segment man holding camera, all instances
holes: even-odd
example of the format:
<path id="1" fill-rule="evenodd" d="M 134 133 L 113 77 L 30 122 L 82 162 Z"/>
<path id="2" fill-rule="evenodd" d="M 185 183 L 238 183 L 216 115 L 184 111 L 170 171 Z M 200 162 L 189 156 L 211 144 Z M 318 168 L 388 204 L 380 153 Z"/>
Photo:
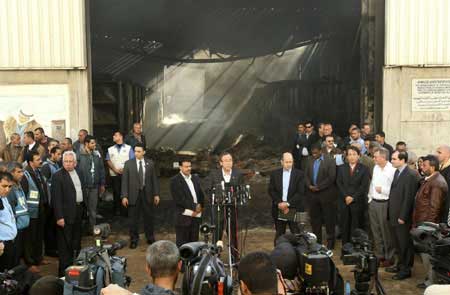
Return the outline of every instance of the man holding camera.
<path id="1" fill-rule="evenodd" d="M 175 295 L 174 291 L 176 282 L 181 269 L 181 263 L 179 250 L 173 242 L 165 240 L 161 240 L 154 243 L 147 248 L 146 257 L 146 270 L 149 277 L 152 278 L 153 284 L 149 284 L 143 288 L 140 294 L 143 295 Z M 131 292 L 116 285 L 111 285 L 101 290 L 101 295 L 131 295 Z"/>
<path id="2" fill-rule="evenodd" d="M 289 225 L 291 233 L 298 233 L 299 229 L 297 223 L 294 221 L 295 213 L 298 209 L 299 212 L 304 211 L 304 176 L 303 171 L 293 168 L 293 157 L 291 153 L 287 152 L 282 155 L 281 163 L 283 167 L 271 173 L 268 192 L 272 199 L 272 215 L 274 219 L 275 227 L 276 231 L 275 240 L 286 232 L 286 226 Z M 288 211 L 292 211 L 290 216 Z"/>
<path id="3" fill-rule="evenodd" d="M 200 180 L 198 176 L 191 174 L 191 160 L 187 159 L 183 159 L 179 161 L 180 173 L 170 179 L 170 189 L 173 200 L 174 199 L 176 206 L 176 244 L 179 247 L 186 243 L 198 241 L 199 237 L 199 226 L 200 226 L 204 201 L 204 195 L 200 185 Z"/>

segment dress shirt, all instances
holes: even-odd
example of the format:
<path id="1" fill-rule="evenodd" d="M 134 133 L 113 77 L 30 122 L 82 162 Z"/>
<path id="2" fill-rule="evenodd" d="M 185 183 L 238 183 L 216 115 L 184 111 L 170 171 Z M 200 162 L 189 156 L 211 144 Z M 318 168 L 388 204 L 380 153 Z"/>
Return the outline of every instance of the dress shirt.
<path id="1" fill-rule="evenodd" d="M 322 156 L 314 161 L 313 166 L 313 185 L 317 185 L 317 179 L 320 166 L 321 162 L 324 159 L 323 154 Z"/>
<path id="2" fill-rule="evenodd" d="M 385 167 L 381 168 L 379 165 L 375 165 L 368 195 L 369 203 L 370 203 L 372 199 L 383 200 L 388 200 L 389 198 L 390 190 L 396 169 L 392 165 L 390 162 L 387 162 Z M 379 185 L 382 189 L 380 194 L 376 191 L 375 187 L 379 187 Z"/>
<path id="3" fill-rule="evenodd" d="M 7 197 L 0 197 L 3 206 L 3 210 L 0 210 L 0 241 L 9 241 L 14 240 L 17 234 L 17 228 L 14 214 L 12 209 L 8 201 Z"/>
<path id="4" fill-rule="evenodd" d="M 81 203 L 83 201 L 83 197 L 82 188 L 81 182 L 76 171 L 74 170 L 73 170 L 69 172 L 69 174 L 70 176 L 74 185 L 76 192 L 76 201 L 77 203 Z"/>
<path id="5" fill-rule="evenodd" d="M 28 150 L 31 151 L 35 145 L 36 144 L 35 140 L 32 144 L 28 145 Z"/>
<path id="6" fill-rule="evenodd" d="M 140 162 L 142 161 L 143 177 L 143 181 L 142 185 L 145 186 L 145 173 L 146 171 L 145 162 L 144 158 L 140 160 L 139 160 L 136 158 L 137 169 L 139 173 L 140 166 L 139 163 Z"/>
<path id="7" fill-rule="evenodd" d="M 231 176 L 232 172 L 231 170 L 229 174 L 227 174 L 222 168 L 223 179 L 224 177 L 225 183 L 230 183 L 231 179 Z"/>
<path id="8" fill-rule="evenodd" d="M 196 193 L 194 185 L 192 181 L 192 175 L 190 174 L 187 176 L 180 172 L 187 184 L 191 193 L 193 200 L 193 201 L 196 205 L 198 202 Z"/>
<path id="9" fill-rule="evenodd" d="M 283 202 L 287 202 L 288 193 L 290 180 L 291 173 L 292 169 L 287 170 L 283 169 L 283 185 L 282 189 L 283 191 L 282 196 L 282 200 Z"/>

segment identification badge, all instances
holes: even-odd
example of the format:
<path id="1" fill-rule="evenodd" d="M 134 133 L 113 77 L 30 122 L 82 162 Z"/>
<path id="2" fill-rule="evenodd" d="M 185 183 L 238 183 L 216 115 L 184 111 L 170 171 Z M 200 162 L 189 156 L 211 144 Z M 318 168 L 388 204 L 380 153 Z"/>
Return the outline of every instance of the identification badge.
<path id="1" fill-rule="evenodd" d="M 38 191 L 30 191 L 29 198 L 32 199 L 38 199 L 39 195 Z"/>
<path id="2" fill-rule="evenodd" d="M 305 273 L 309 275 L 312 275 L 312 270 L 313 272 L 312 267 L 312 266 L 311 264 L 307 264 L 306 262 L 305 267 Z"/>

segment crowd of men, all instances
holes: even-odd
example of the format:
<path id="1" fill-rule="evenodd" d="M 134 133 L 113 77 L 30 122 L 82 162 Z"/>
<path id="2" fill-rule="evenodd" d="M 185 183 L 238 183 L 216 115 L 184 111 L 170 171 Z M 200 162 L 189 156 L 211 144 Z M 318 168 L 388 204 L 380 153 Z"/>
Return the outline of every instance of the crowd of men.
<path id="1" fill-rule="evenodd" d="M 23 261 L 32 272 L 40 272 L 39 266 L 48 263 L 42 255 L 59 256 L 59 276 L 63 276 L 66 269 L 80 250 L 83 215 L 87 216 L 85 223 L 89 232 L 97 222 L 97 203 L 100 195 L 105 191 L 106 175 L 109 171 L 113 193 L 114 215 L 129 216 L 130 249 L 137 248 L 139 241 L 138 226 L 142 215 L 146 241 L 150 246 L 147 255 L 147 270 L 156 282 L 159 274 L 152 265 L 171 268 L 163 272 L 167 290 L 172 290 L 180 267 L 177 247 L 199 239 L 199 228 L 206 201 L 211 199 L 218 185 L 224 188 L 244 184 L 243 175 L 233 165 L 233 156 L 225 151 L 219 155 L 219 168 L 211 173 L 202 186 L 199 177 L 191 174 L 192 164 L 189 158 L 179 159 L 180 172 L 170 180 L 170 191 L 176 207 L 176 245 L 166 241 L 156 242 L 153 227 L 153 210 L 160 204 L 160 187 L 153 162 L 145 157 L 146 146 L 141 124 L 135 123 L 131 132 L 125 137 L 119 130 L 113 133 L 114 144 L 108 148 L 104 156 L 95 138 L 85 130 L 80 130 L 77 141 L 66 138 L 60 142 L 47 136 L 42 128 L 25 132 L 22 139 L 17 133 L 12 135 L 9 143 L 0 153 L 0 242 L 0 269 L 9 269 Z M 436 155 L 427 155 L 419 158 L 409 150 L 405 142 L 399 141 L 394 148 L 385 142 L 385 132 L 372 133 L 369 123 L 360 128 L 355 125 L 350 126 L 347 136 L 341 137 L 334 133 L 332 124 L 317 123 L 317 132 L 311 121 L 298 124 L 298 130 L 292 150 L 281 155 L 281 167 L 271 174 L 268 189 L 272 202 L 272 215 L 276 229 L 275 240 L 286 232 L 287 225 L 294 234 L 300 231 L 293 217 L 299 212 L 307 212 L 312 230 L 318 241 L 333 250 L 338 237 L 345 243 L 350 242 L 354 229 L 363 229 L 369 232 L 375 245 L 375 252 L 384 270 L 394 273 L 393 279 L 402 280 L 411 277 L 415 251 L 409 230 L 425 222 L 449 222 L 450 146 L 442 145 L 437 148 Z M 216 226 L 213 240 L 221 240 L 224 230 L 230 236 L 232 260 L 236 264 L 240 258 L 237 233 L 237 219 L 226 220 L 232 224 L 226 226 L 221 216 L 213 216 Z M 252 282 L 253 277 L 246 278 L 245 273 L 256 259 L 273 271 L 270 259 L 260 253 L 249 257 L 252 262 L 242 259 L 239 263 L 242 293 L 251 294 L 264 282 Z M 434 283 L 429 254 L 420 254 L 428 276 L 418 287 L 424 288 Z M 238 207 L 231 207 L 230 216 L 238 216 Z M 165 255 L 154 256 L 159 251 Z M 325 235 L 321 234 L 324 225 Z"/>
<path id="2" fill-rule="evenodd" d="M 313 123 L 308 121 L 298 125 L 298 133 L 291 153 L 285 153 L 282 160 L 283 168 L 283 184 L 276 193 L 270 190 L 274 205 L 283 210 L 290 205 L 296 210 L 306 210 L 309 214 L 312 231 L 316 234 L 318 241 L 322 242 L 322 226 L 325 225 L 328 249 L 334 249 L 336 237 L 340 237 L 343 244 L 351 241 L 351 236 L 355 229 L 363 229 L 369 232 L 375 245 L 375 252 L 386 272 L 395 273 L 393 280 L 401 280 L 411 277 L 414 260 L 414 249 L 410 230 L 426 222 L 450 224 L 449 204 L 450 198 L 448 187 L 450 183 L 450 146 L 444 145 L 437 147 L 436 153 L 417 158 L 413 152 L 409 151 L 405 142 L 399 141 L 394 148 L 385 141 L 385 133 L 381 131 L 373 134 L 369 124 L 364 124 L 362 129 L 355 125 L 350 126 L 347 137 L 342 138 L 334 133 L 331 123 L 320 123 L 316 132 Z M 425 280 L 416 287 L 425 288 L 433 283 L 433 276 L 429 254 L 420 254 L 427 273 Z M 275 220 L 277 229 L 277 236 L 285 232 L 286 223 L 290 225 L 292 231 L 298 230 L 288 221 L 280 221 L 279 215 Z M 285 175 L 294 175 L 303 174 L 298 183 L 285 181 Z M 272 175 L 280 183 L 280 173 Z M 293 156 L 295 168 L 291 168 L 292 157 Z M 296 189 L 292 190 L 290 185 L 295 185 Z"/>

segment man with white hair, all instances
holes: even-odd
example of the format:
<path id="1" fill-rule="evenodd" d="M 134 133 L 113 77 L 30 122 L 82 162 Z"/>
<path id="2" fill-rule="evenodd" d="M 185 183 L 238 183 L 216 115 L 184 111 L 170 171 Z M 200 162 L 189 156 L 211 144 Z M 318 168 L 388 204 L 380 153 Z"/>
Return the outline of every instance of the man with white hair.
<path id="1" fill-rule="evenodd" d="M 83 178 L 79 171 L 75 170 L 77 159 L 75 152 L 71 151 L 66 151 L 63 156 L 63 169 L 58 170 L 52 177 L 52 184 L 51 188 L 52 204 L 57 225 L 57 239 L 59 259 L 59 277 L 64 276 L 64 272 L 67 267 L 73 264 L 74 253 L 79 251 L 81 247 L 81 230 L 83 194 L 83 186 L 82 182 Z"/>
<path id="2" fill-rule="evenodd" d="M 450 187 L 450 146 L 448 145 L 442 145 L 437 148 L 437 156 L 440 164 L 439 169 L 440 174 L 444 177 L 447 183 L 448 187 Z M 446 224 L 450 225 L 450 216 L 449 212 L 450 208 L 450 192 L 449 192 L 446 199 L 445 204 L 444 211 L 445 209 L 441 222 L 448 223 Z"/>

